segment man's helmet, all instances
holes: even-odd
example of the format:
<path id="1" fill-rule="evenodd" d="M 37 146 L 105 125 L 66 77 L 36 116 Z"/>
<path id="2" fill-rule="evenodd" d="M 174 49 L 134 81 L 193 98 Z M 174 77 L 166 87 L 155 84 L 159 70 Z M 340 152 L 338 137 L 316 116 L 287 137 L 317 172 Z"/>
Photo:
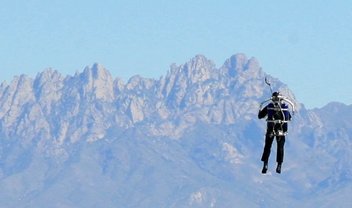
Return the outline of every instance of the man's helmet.
<path id="1" fill-rule="evenodd" d="M 274 104 L 278 104 L 280 102 L 280 98 L 279 97 L 280 93 L 279 92 L 275 92 L 273 93 L 271 98 L 274 103 Z"/>

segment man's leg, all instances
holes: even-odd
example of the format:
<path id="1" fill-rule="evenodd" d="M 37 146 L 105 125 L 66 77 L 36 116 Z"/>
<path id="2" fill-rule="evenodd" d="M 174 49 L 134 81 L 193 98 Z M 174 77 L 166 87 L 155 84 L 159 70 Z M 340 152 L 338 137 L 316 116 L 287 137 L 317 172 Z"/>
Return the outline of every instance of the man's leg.
<path id="1" fill-rule="evenodd" d="M 263 174 L 267 172 L 268 166 L 268 160 L 270 155 L 272 143 L 274 138 L 274 136 L 271 132 L 267 131 L 265 140 L 265 144 L 261 160 L 262 161 L 264 162 L 262 172 Z"/>
<path id="2" fill-rule="evenodd" d="M 284 157 L 284 148 L 285 140 L 285 136 L 278 136 L 277 139 L 277 159 L 276 157 L 277 162 L 277 166 L 276 171 L 277 173 L 281 173 L 281 168 Z"/>

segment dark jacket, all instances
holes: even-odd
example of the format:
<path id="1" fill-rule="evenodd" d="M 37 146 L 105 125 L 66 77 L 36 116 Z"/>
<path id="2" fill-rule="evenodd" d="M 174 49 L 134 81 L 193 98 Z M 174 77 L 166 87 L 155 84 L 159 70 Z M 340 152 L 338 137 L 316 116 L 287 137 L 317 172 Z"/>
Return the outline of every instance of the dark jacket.
<path id="1" fill-rule="evenodd" d="M 291 115 L 288 108 L 288 105 L 284 103 L 281 104 L 281 108 L 279 105 L 275 105 L 274 103 L 270 103 L 258 112 L 258 118 L 261 119 L 267 116 L 267 129 L 276 129 L 280 127 L 285 132 L 287 132 L 287 121 L 291 120 Z"/>

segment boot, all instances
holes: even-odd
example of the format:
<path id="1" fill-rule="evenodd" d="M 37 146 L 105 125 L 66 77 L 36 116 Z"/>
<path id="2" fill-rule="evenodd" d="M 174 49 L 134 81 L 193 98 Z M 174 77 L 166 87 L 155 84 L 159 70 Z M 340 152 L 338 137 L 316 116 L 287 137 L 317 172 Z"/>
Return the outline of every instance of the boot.
<path id="1" fill-rule="evenodd" d="M 264 162 L 262 172 L 262 174 L 266 174 L 268 167 L 268 162 Z"/>
<path id="2" fill-rule="evenodd" d="M 276 170 L 276 171 L 279 175 L 281 172 L 281 165 L 283 164 L 279 163 L 278 164 Z"/>

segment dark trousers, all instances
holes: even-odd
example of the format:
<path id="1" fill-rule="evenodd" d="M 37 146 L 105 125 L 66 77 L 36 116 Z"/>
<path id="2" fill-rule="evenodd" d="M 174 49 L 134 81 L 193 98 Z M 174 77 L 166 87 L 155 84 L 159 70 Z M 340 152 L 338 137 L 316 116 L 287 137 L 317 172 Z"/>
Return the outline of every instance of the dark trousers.
<path id="1" fill-rule="evenodd" d="M 264 150 L 262 156 L 261 161 L 265 162 L 269 162 L 268 161 L 270 154 L 273 141 L 275 136 L 272 132 L 268 131 L 267 131 L 266 135 L 265 142 Z M 285 136 L 276 136 L 277 146 L 277 154 L 276 159 L 277 163 L 281 164 L 283 161 L 284 156 L 284 152 Z"/>

